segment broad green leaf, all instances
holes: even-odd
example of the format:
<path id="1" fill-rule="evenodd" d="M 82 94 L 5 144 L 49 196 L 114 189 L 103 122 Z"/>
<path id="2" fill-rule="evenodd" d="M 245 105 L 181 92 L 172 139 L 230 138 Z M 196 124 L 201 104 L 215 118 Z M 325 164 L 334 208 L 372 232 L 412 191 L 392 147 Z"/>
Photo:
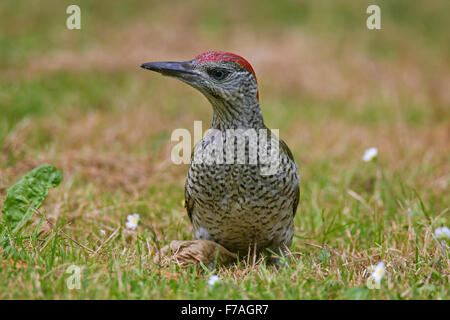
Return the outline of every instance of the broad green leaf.
<path id="1" fill-rule="evenodd" d="M 35 168 L 24 176 L 15 184 L 7 190 L 7 195 L 2 212 L 2 218 L 8 228 L 14 232 L 18 230 L 33 214 L 33 208 L 37 209 L 40 208 L 47 197 L 49 188 L 53 188 L 59 185 L 62 179 L 62 174 L 56 167 L 49 165 L 46 165 Z"/>

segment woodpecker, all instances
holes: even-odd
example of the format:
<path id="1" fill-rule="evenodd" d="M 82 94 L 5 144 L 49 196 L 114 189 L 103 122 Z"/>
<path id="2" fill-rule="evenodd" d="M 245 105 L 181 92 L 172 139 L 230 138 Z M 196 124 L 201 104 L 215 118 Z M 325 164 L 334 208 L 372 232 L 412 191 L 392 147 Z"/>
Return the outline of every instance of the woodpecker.
<path id="1" fill-rule="evenodd" d="M 195 145 L 185 185 L 185 206 L 193 227 L 195 238 L 215 241 L 232 252 L 245 256 L 253 252 L 260 253 L 269 249 L 278 254 L 287 254 L 292 241 L 294 229 L 294 219 L 299 201 L 300 191 L 299 187 L 300 177 L 296 163 L 291 152 L 286 144 L 269 130 L 264 123 L 259 101 L 259 95 L 256 75 L 250 63 L 241 56 L 228 52 L 211 51 L 200 54 L 190 61 L 176 62 L 157 62 L 143 63 L 141 67 L 180 80 L 197 89 L 205 96 L 212 106 L 213 111 L 211 128 L 202 140 Z M 267 170 L 269 162 L 262 161 L 264 155 L 276 155 L 270 161 L 276 160 L 275 170 Z M 247 132 L 268 132 L 265 139 L 260 140 Z M 207 161 L 194 161 L 199 152 L 205 152 Z M 243 141 L 229 134 L 229 131 L 245 135 Z M 239 157 L 238 147 L 244 147 L 244 160 Z M 259 150 L 252 154 L 252 147 Z M 263 150 L 264 140 L 267 148 Z M 221 151 L 223 156 L 218 156 Z"/>

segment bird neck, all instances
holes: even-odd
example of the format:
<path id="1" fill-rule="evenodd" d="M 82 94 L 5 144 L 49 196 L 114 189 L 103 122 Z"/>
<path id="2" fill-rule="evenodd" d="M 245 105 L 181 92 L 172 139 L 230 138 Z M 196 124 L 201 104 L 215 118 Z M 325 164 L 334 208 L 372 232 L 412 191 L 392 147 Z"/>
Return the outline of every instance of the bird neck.
<path id="1" fill-rule="evenodd" d="M 221 130 L 242 128 L 243 129 L 251 129 L 249 128 L 258 129 L 265 128 L 264 121 L 258 99 L 236 99 L 231 101 L 218 99 L 209 99 L 213 108 L 213 112 L 211 128 Z"/>

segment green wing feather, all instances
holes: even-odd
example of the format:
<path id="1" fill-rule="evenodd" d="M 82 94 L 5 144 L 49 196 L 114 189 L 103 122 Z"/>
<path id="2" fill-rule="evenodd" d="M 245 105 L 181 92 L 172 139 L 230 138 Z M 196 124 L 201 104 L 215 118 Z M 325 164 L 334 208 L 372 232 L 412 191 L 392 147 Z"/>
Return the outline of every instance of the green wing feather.
<path id="1" fill-rule="evenodd" d="M 279 139 L 280 145 L 281 150 L 294 162 L 295 162 L 293 155 L 291 151 L 285 142 L 281 139 Z M 294 196 L 293 211 L 294 218 L 298 207 L 300 196 L 300 186 L 298 185 L 295 192 Z"/>
<path id="2" fill-rule="evenodd" d="M 189 218 L 192 224 L 192 217 L 194 205 L 194 200 L 190 195 L 187 190 L 188 178 L 186 179 L 185 188 L 185 207 Z M 190 163 L 192 163 L 194 158 L 195 147 L 198 145 L 195 145 L 193 149 L 192 148 Z M 196 144 L 201 143 L 201 139 L 198 143 Z"/>
<path id="3" fill-rule="evenodd" d="M 187 211 L 188 216 L 192 223 L 192 217 L 194 205 L 194 201 L 187 191 L 187 180 L 186 178 L 185 189 L 185 207 Z"/>

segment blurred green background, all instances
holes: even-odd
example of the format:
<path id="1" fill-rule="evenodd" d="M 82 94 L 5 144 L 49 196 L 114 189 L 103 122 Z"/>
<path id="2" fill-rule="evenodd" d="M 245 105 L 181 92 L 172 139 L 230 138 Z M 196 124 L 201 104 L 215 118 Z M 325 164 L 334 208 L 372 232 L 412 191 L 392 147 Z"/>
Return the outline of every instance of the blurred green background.
<path id="1" fill-rule="evenodd" d="M 309 257 L 315 249 L 304 245 L 304 241 L 331 245 L 353 259 L 347 279 L 339 278 L 334 291 L 321 291 L 324 275 L 315 272 L 321 268 L 312 265 L 303 295 L 316 298 L 345 297 L 346 287 L 362 283 L 361 274 L 367 264 L 383 257 L 402 270 L 402 283 L 377 297 L 398 298 L 407 289 L 406 297 L 449 297 L 444 280 L 448 273 L 448 258 L 437 268 L 429 236 L 435 226 L 448 223 L 450 165 L 450 0 L 306 1 L 235 1 L 121 1 L 1 0 L 0 5 L 0 200 L 4 199 L 6 189 L 22 175 L 39 164 L 50 163 L 63 170 L 65 179 L 61 188 L 53 192 L 46 205 L 50 216 L 59 222 L 72 221 L 68 232 L 81 241 L 93 245 L 105 226 L 115 227 L 128 212 L 141 212 L 145 223 L 160 227 L 163 241 L 192 238 L 188 217 L 180 214 L 187 166 L 175 166 L 170 162 L 171 132 L 180 127 L 193 130 L 193 120 L 203 120 L 205 131 L 210 123 L 212 111 L 206 100 L 197 92 L 183 83 L 142 70 L 139 66 L 143 62 L 163 60 L 188 60 L 207 50 L 231 51 L 243 56 L 251 63 L 258 77 L 261 104 L 266 124 L 271 128 L 277 128 L 294 153 L 302 176 L 300 209 L 296 217 L 296 237 L 293 248 Z M 295 292 L 258 294 L 250 285 L 215 295 L 193 294 L 193 297 L 298 298 Z M 102 284 L 92 281 L 83 297 L 142 297 L 142 291 L 97 291 Z M 381 30 L 368 30 L 366 7 L 375 3 L 381 7 Z M 68 30 L 66 9 L 72 3 L 81 7 L 81 30 Z M 54 287 L 43 282 L 42 297 L 70 297 L 62 282 Z M 154 297 L 185 297 L 192 289 L 157 287 Z M 379 147 L 379 161 L 376 166 L 361 163 L 362 152 L 369 147 Z M 27 278 L 17 291 L 0 290 L 0 297 L 24 297 L 33 281 Z M 438 283 L 434 291 L 419 292 L 419 286 L 434 280 Z M 415 248 L 410 246 L 410 222 L 418 235 Z M 1 288 L 15 285 L 15 277 L 2 277 Z M 111 252 L 122 252 L 124 241 L 112 244 Z M 348 194 L 350 189 L 367 201 L 365 205 Z M 53 263 L 30 261 L 29 266 L 45 264 L 50 271 Z M 76 258 L 64 256 L 62 246 L 60 264 Z M 135 269 L 135 256 L 125 263 Z M 378 248 L 397 248 L 400 253 L 386 251 Z M 414 272 L 407 268 L 412 263 L 417 266 Z M 421 248 L 422 266 L 416 248 Z M 112 283 L 116 279 L 110 269 Z"/>
<path id="2" fill-rule="evenodd" d="M 0 136 L 2 140 L 22 118 L 60 114 L 63 119 L 73 112 L 86 112 L 94 110 L 115 110 L 129 92 L 130 86 L 140 90 L 139 96 L 126 101 L 128 109 L 147 100 L 150 108 L 153 83 L 162 80 L 141 72 L 136 65 L 143 61 L 162 59 L 188 59 L 208 49 L 235 51 L 243 55 L 254 64 L 261 83 L 265 109 L 270 109 L 275 104 L 288 104 L 284 111 L 294 115 L 291 119 L 311 117 L 315 120 L 326 116 L 342 118 L 362 124 L 405 122 L 409 125 L 430 125 L 448 120 L 448 86 L 449 36 L 448 1 L 376 1 L 382 11 L 382 30 L 369 31 L 364 24 L 368 16 L 365 11 L 371 1 L 173 1 L 169 3 L 153 1 L 75 1 L 82 9 L 82 29 L 70 31 L 65 27 L 66 9 L 70 1 L 6 1 L 0 3 L 0 56 L 1 80 L 0 107 L 2 112 Z"/>

